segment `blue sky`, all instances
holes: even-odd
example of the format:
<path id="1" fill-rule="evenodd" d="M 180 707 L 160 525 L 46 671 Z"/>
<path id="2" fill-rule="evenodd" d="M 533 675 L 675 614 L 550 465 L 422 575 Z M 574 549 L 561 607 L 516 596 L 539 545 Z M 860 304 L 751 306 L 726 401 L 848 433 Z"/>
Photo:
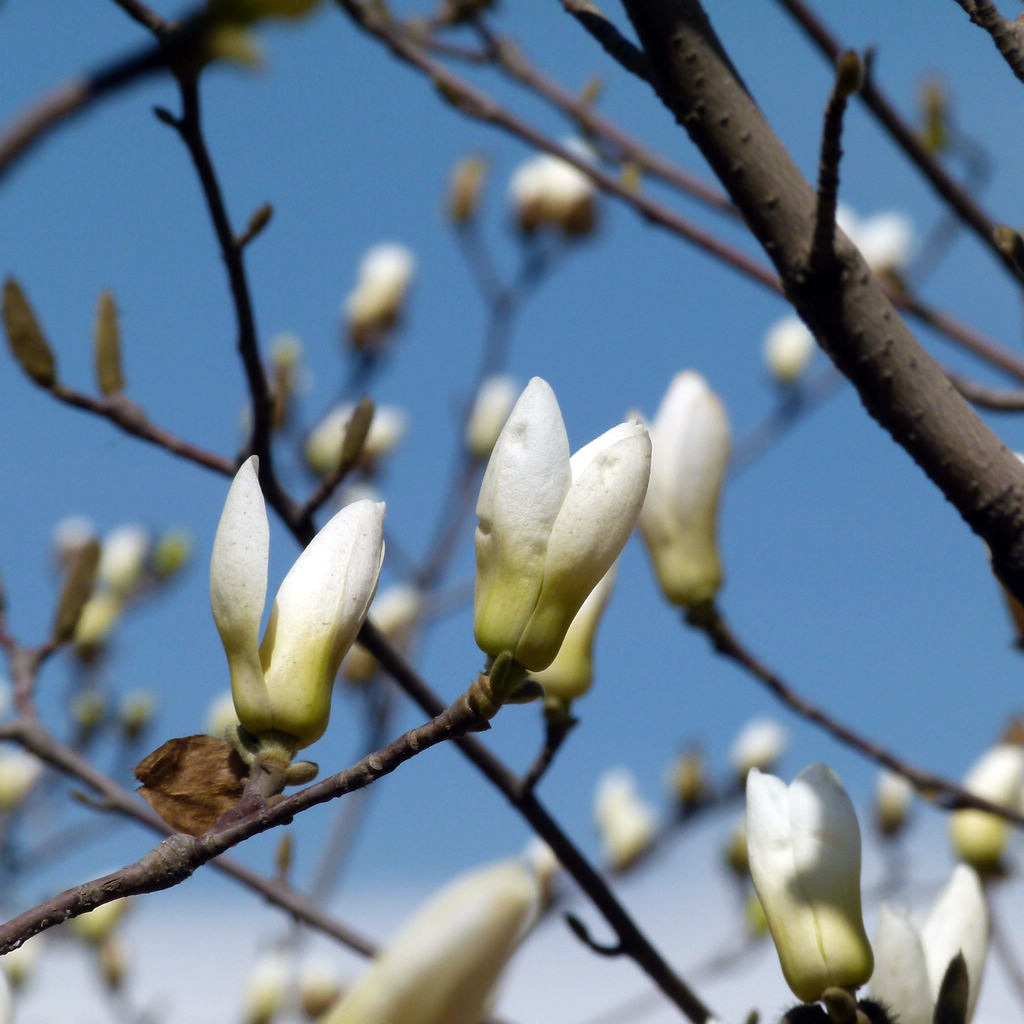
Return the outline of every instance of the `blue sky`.
<path id="1" fill-rule="evenodd" d="M 485 154 L 492 168 L 481 227 L 506 274 L 515 270 L 518 246 L 506 223 L 505 182 L 528 151 L 520 142 L 459 116 L 424 82 L 328 7 L 306 22 L 259 31 L 268 61 L 260 73 L 216 68 L 203 79 L 207 134 L 235 225 L 268 200 L 275 218 L 247 256 L 261 342 L 286 329 L 302 338 L 312 381 L 304 416 L 310 423 L 330 405 L 341 377 L 338 311 L 364 249 L 380 240 L 402 241 L 415 251 L 420 265 L 407 321 L 371 394 L 408 410 L 411 431 L 382 479 L 390 532 L 413 556 L 423 554 L 458 440 L 454 411 L 468 394 L 486 315 L 440 209 L 451 164 L 469 151 Z M 745 642 L 805 695 L 914 763 L 958 778 L 1019 706 L 1019 660 L 982 544 L 845 389 L 726 489 L 720 530 L 727 576 L 721 607 Z M 245 398 L 224 277 L 190 163 L 178 139 L 150 113 L 158 103 L 176 109 L 176 91 L 163 79 L 138 84 L 57 131 L 7 176 L 0 191 L 0 270 L 21 280 L 48 332 L 65 382 L 91 393 L 91 326 L 97 294 L 110 287 L 120 307 L 128 392 L 157 423 L 225 456 L 237 450 Z M 53 605 L 48 549 L 54 524 L 69 513 L 90 515 L 103 531 L 125 521 L 189 528 L 197 541 L 194 563 L 174 591 L 146 605 L 122 625 L 104 681 L 112 693 L 151 687 L 161 704 L 153 742 L 201 729 L 206 704 L 228 684 L 222 651 L 208 611 L 205 567 L 228 481 L 129 438 L 34 389 L 10 362 L 1 362 L 0 557 L 12 631 L 25 642 L 43 636 Z M 759 362 L 762 334 L 785 311 L 781 301 L 606 198 L 598 238 L 566 252 L 520 313 L 507 369 L 523 381 L 540 374 L 556 389 L 574 449 L 637 408 L 651 415 L 674 372 L 698 368 L 724 398 L 739 438 L 768 414 L 775 398 Z M 752 715 L 775 714 L 793 736 L 784 775 L 818 759 L 835 766 L 862 805 L 875 769 L 777 706 L 749 680 L 711 655 L 659 598 L 638 542 L 630 542 L 600 638 L 595 690 L 578 709 L 581 721 L 540 793 L 587 851 L 597 852 L 590 821 L 593 784 L 607 765 L 629 766 L 649 799 L 660 800 L 664 764 L 685 738 L 702 741 L 714 772 L 724 771 L 729 740 Z M 1021 88 L 957 7 L 916 1 L 898 5 L 822 3 L 822 12 L 850 46 L 877 45 L 876 79 L 907 112 L 926 76 L 944 75 L 959 123 L 993 158 L 984 202 L 998 220 L 1020 223 Z M 381 784 L 345 885 L 430 881 L 520 847 L 526 831 L 453 751 L 435 749 Z M 55 83 L 145 42 L 143 32 L 111 4 L 9 0 L 0 10 L 0 119 L 4 124 Z M 751 89 L 806 172 L 812 174 L 829 73 L 784 16 L 770 6 L 718 5 L 719 29 Z M 495 24 L 520 39 L 528 56 L 573 90 L 597 73 L 606 83 L 600 109 L 654 147 L 710 181 L 699 156 L 645 87 L 614 67 L 558 6 L 508 3 Z M 863 215 L 896 208 L 910 213 L 922 237 L 942 213 L 936 201 L 856 103 L 848 119 L 841 197 Z M 961 234 L 923 296 L 1015 350 L 1020 341 L 1020 301 L 976 241 Z M 465 607 L 425 638 L 420 666 L 437 691 L 454 698 L 482 664 Z M 32 884 L 33 893 L 94 875 L 145 852 L 150 837 L 128 828 Z M 507 708 L 486 740 L 515 766 L 527 765 L 541 741 L 537 710 Z M 337 701 L 329 734 L 311 752 L 326 771 L 345 766 L 360 741 L 356 709 Z M 572 130 L 559 116 L 493 74 L 474 79 L 556 138 Z M 59 732 L 70 664 L 57 657 L 41 679 L 41 706 Z M 331 810 L 315 810 L 298 830 L 297 878 L 310 870 Z M 651 192 L 753 253 L 737 228 L 652 185 Z M 1005 383 L 924 331 L 920 337 L 951 365 L 990 383 Z M 279 581 L 297 552 L 291 538 L 273 528 L 270 581 Z M 1008 416 L 991 422 L 1011 447 L 1024 447 L 1020 423 Z M 238 855 L 269 870 L 273 844 L 262 839 Z M 467 534 L 450 581 L 470 581 L 473 561 Z M 225 883 L 203 876 L 191 888 L 221 894 Z M 420 715 L 404 705 L 395 729 L 415 725 Z"/>

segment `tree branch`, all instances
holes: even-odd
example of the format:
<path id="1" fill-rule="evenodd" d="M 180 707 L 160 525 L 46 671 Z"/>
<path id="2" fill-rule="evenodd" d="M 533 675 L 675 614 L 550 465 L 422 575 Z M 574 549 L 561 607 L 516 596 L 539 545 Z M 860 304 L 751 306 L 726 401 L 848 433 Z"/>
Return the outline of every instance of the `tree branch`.
<path id="1" fill-rule="evenodd" d="M 956 392 L 939 364 L 922 348 L 899 317 L 886 294 L 844 235 L 837 237 L 837 274 L 811 276 L 806 261 L 814 221 L 815 195 L 751 98 L 696 0 L 625 0 L 627 10 L 655 70 L 655 90 L 707 159 L 779 271 L 788 298 L 842 372 L 852 381 L 868 411 L 907 451 L 990 548 L 996 573 L 1015 595 L 1024 597 L 1024 468 Z"/>

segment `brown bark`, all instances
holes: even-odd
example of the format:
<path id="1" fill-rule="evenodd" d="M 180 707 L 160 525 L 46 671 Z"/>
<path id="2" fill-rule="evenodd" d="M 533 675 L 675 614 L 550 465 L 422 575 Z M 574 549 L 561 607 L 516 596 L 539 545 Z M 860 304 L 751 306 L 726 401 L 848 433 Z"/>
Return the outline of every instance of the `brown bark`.
<path id="1" fill-rule="evenodd" d="M 650 63 L 652 82 L 659 96 L 704 155 L 779 272 L 786 294 L 838 368 L 855 386 L 866 409 L 917 462 L 990 549 L 997 574 L 1018 598 L 1024 597 L 1024 467 L 954 389 L 941 367 L 918 343 L 852 244 L 837 230 L 835 263 L 826 272 L 812 275 L 807 265 L 814 228 L 815 194 L 763 116 L 729 60 L 702 9 L 695 0 L 623 0 Z"/>

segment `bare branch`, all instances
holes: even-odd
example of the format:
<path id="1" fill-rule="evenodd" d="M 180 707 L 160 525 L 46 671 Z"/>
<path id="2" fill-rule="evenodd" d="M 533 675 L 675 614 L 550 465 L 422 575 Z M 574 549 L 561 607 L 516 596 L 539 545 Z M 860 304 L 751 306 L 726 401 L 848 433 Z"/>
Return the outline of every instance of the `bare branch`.
<path id="1" fill-rule="evenodd" d="M 563 8 L 575 18 L 598 42 L 607 53 L 629 72 L 646 81 L 650 79 L 651 68 L 645 54 L 621 34 L 611 21 L 603 14 L 591 0 L 562 0 Z"/>
<path id="2" fill-rule="evenodd" d="M 1003 17 L 993 3 L 988 0 L 955 0 L 968 15 L 972 23 L 976 24 L 990 35 L 995 45 L 1018 80 L 1024 83 L 1024 28 L 1019 21 L 1014 21 Z"/>
<path id="3" fill-rule="evenodd" d="M 1014 264 L 992 241 L 996 223 L 978 205 L 970 193 L 952 178 L 923 144 L 919 136 L 901 117 L 892 104 L 874 82 L 869 78 L 860 91 L 860 99 L 875 116 L 891 137 L 961 220 L 969 227 L 989 250 L 994 253 L 1018 280 L 1024 280 L 1024 269 Z M 844 48 L 818 17 L 800 0 L 777 0 L 781 5 L 799 24 L 822 53 L 833 65 Z"/>
<path id="4" fill-rule="evenodd" d="M 905 777 L 923 798 L 946 810 L 978 809 L 1019 825 L 1024 825 L 1024 813 L 1017 809 L 992 803 L 941 777 L 915 767 L 866 737 L 856 732 L 801 696 L 745 648 L 736 637 L 716 608 L 705 606 L 688 612 L 686 619 L 688 623 L 705 633 L 717 653 L 737 664 L 756 679 L 793 711 L 824 729 L 841 742 L 863 754 L 871 760 Z"/>
<path id="5" fill-rule="evenodd" d="M 1024 595 L 1024 468 L 952 387 L 941 366 L 916 341 L 857 252 L 842 238 L 837 239 L 838 274 L 811 276 L 806 261 L 814 219 L 815 195 L 745 89 L 697 0 L 626 0 L 626 7 L 656 71 L 657 92 L 702 151 L 778 269 L 788 297 L 841 371 L 853 382 L 869 412 L 916 461 L 991 550 L 997 575 L 1016 596 Z"/>

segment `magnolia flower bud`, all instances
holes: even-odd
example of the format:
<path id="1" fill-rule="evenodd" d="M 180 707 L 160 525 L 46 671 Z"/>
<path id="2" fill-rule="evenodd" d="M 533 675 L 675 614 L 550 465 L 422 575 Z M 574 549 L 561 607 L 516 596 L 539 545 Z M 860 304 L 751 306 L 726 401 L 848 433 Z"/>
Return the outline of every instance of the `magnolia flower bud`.
<path id="1" fill-rule="evenodd" d="M 532 678 L 542 685 L 547 696 L 565 704 L 585 694 L 591 686 L 593 675 L 592 655 L 596 630 L 612 592 L 617 566 L 613 565 L 590 593 L 573 619 L 554 660 L 548 667 L 532 674 Z"/>
<path id="2" fill-rule="evenodd" d="M 275 731 L 292 738 L 298 750 L 317 740 L 327 727 L 334 679 L 342 659 L 361 626 L 374 595 L 383 558 L 383 506 L 361 501 L 343 508 L 317 534 L 295 562 L 278 590 L 261 644 L 258 635 L 266 594 L 269 550 L 269 528 L 254 455 L 240 467 L 229 492 L 215 538 L 210 571 L 211 608 L 229 663 L 235 707 L 242 727 L 254 735 Z"/>
<path id="3" fill-rule="evenodd" d="M 421 590 L 410 584 L 399 584 L 390 587 L 378 595 L 371 606 L 369 614 L 372 622 L 399 650 L 406 650 L 422 614 L 423 600 Z M 345 656 L 341 666 L 341 672 L 348 681 L 358 684 L 366 683 L 376 673 L 378 666 L 376 659 L 364 648 L 354 644 Z"/>
<path id="4" fill-rule="evenodd" d="M 76 656 L 86 661 L 91 660 L 102 651 L 124 609 L 124 599 L 122 595 L 108 591 L 100 591 L 92 594 L 86 602 L 76 623 L 73 638 Z"/>
<path id="5" fill-rule="evenodd" d="M 732 873 L 743 879 L 749 878 L 749 858 L 747 845 L 746 824 L 745 816 L 741 815 L 734 824 L 727 839 L 725 847 L 725 862 Z"/>
<path id="6" fill-rule="evenodd" d="M 157 705 L 153 694 L 147 691 L 139 689 L 126 694 L 121 701 L 118 711 L 118 715 L 123 733 L 127 740 L 132 741 L 137 739 L 152 721 L 156 713 Z"/>
<path id="7" fill-rule="evenodd" d="M 653 449 L 650 485 L 639 519 L 639 527 L 665 597 L 674 604 L 689 608 L 712 600 L 721 586 L 723 576 L 716 541 L 719 496 L 729 456 L 729 426 L 725 408 L 700 375 L 688 370 L 675 376 L 650 429 Z"/>
<path id="8" fill-rule="evenodd" d="M 509 198 L 519 229 L 528 234 L 540 227 L 556 227 L 571 237 L 587 235 L 596 224 L 596 190 L 591 179 L 567 161 L 549 154 L 540 154 L 524 162 L 514 173 L 509 184 Z M 565 146 L 578 152 L 583 147 L 579 155 L 588 160 L 592 155 L 587 147 L 578 140 L 569 140 Z"/>
<path id="9" fill-rule="evenodd" d="M 98 946 L 112 935 L 131 905 L 131 897 L 124 897 L 102 904 L 94 909 L 71 920 L 70 927 L 77 936 L 84 941 Z"/>
<path id="10" fill-rule="evenodd" d="M 310 469 L 323 476 L 336 470 L 340 462 L 347 428 L 355 409 L 353 403 L 345 403 L 332 410 L 307 437 L 305 444 L 305 456 Z M 374 411 L 361 453 L 361 457 L 365 467 L 372 468 L 377 460 L 393 451 L 403 438 L 407 428 L 407 417 L 402 409 L 392 406 L 377 406 Z"/>
<path id="11" fill-rule="evenodd" d="M 745 780 L 750 770 L 770 771 L 774 767 L 785 753 L 788 742 L 788 735 L 786 730 L 773 719 L 765 718 L 756 718 L 749 721 L 735 738 L 729 753 L 729 759 L 740 782 Z"/>
<path id="12" fill-rule="evenodd" d="M 786 385 L 792 384 L 801 377 L 813 357 L 816 345 L 812 334 L 803 322 L 797 316 L 787 316 L 775 324 L 766 335 L 763 348 L 764 361 L 770 374 L 779 384 Z"/>
<path id="13" fill-rule="evenodd" d="M 343 991 L 335 971 L 328 965 L 319 960 L 303 965 L 299 979 L 299 1001 L 304 1016 L 310 1020 L 316 1020 L 338 1001 Z"/>
<path id="14" fill-rule="evenodd" d="M 113 530 L 103 539 L 99 564 L 97 571 L 97 582 L 99 586 L 126 597 L 134 591 L 141 579 L 150 545 L 150 534 L 144 527 L 136 524 L 127 524 Z"/>
<path id="15" fill-rule="evenodd" d="M 602 840 L 605 861 L 612 870 L 621 871 L 630 867 L 650 849 L 656 837 L 657 816 L 655 810 L 637 795 L 635 781 L 630 773 L 621 768 L 605 772 L 599 782 L 595 798 L 595 818 Z"/>
<path id="16" fill-rule="evenodd" d="M 988 912 L 984 893 L 976 871 L 961 863 L 955 868 L 951 878 L 937 898 L 922 927 L 916 926 L 907 914 L 895 910 L 883 903 L 880 910 L 874 945 L 878 965 L 871 979 L 871 993 L 896 1013 L 901 1024 L 932 1024 L 934 1009 L 943 978 L 951 960 L 960 952 L 965 958 L 969 980 L 967 1021 L 971 1018 L 980 989 L 988 946 Z"/>
<path id="17" fill-rule="evenodd" d="M 33 754 L 14 748 L 6 748 L 0 754 L 0 814 L 8 814 L 23 803 L 40 777 L 44 766 L 41 760 Z"/>
<path id="18" fill-rule="evenodd" d="M 0 957 L 0 968 L 11 988 L 17 990 L 26 985 L 32 977 L 40 953 L 45 948 L 46 940 L 42 935 L 36 935 L 24 941 L 22 945 Z M 5 996 L 0 992 L 0 1021 L 10 1021 L 9 1012 L 5 1014 L 2 1009 Z M 5 997 L 9 1000 L 9 994 Z"/>
<path id="19" fill-rule="evenodd" d="M 709 796 L 709 786 L 706 774 L 703 754 L 700 750 L 692 747 L 682 751 L 670 765 L 666 777 L 667 788 L 683 812 L 700 805 Z"/>
<path id="20" fill-rule="evenodd" d="M 816 1002 L 827 987 L 858 987 L 871 977 L 874 959 L 862 922 L 860 882 L 860 835 L 855 811 L 836 774 L 820 763 L 802 770 L 790 786 L 753 768 L 747 777 L 747 837 L 751 875 L 765 913 L 787 983 L 796 996 L 804 1002 Z"/>
<path id="21" fill-rule="evenodd" d="M 495 445 L 482 482 L 477 507 L 479 522 L 475 537 L 477 566 L 474 611 L 475 640 L 485 653 L 496 656 L 507 650 L 522 665 L 535 672 L 553 662 L 571 623 L 586 598 L 616 560 L 632 529 L 644 498 L 650 467 L 650 438 L 638 422 L 622 423 L 582 448 L 570 460 L 566 432 L 555 395 L 545 381 L 534 377 L 518 400 Z"/>
<path id="22" fill-rule="evenodd" d="M 837 224 L 860 251 L 866 263 L 876 273 L 901 273 L 909 263 L 914 239 L 913 225 L 909 217 L 900 211 L 887 211 L 862 220 L 846 207 L 840 206 L 837 212 Z"/>
<path id="23" fill-rule="evenodd" d="M 914 792 L 914 787 L 905 777 L 897 773 L 884 769 L 879 774 L 875 791 L 875 821 L 879 832 L 884 836 L 894 836 L 902 830 L 907 821 Z"/>
<path id="24" fill-rule="evenodd" d="M 484 160 L 477 156 L 471 156 L 460 159 L 453 169 L 448 189 L 447 205 L 448 213 L 453 223 L 460 226 L 470 223 L 475 217 L 487 168 Z"/>
<path id="25" fill-rule="evenodd" d="M 554 895 L 556 880 L 562 869 L 561 863 L 549 845 L 538 837 L 534 837 L 528 843 L 523 853 L 524 858 L 534 871 L 538 884 L 540 903 L 545 906 L 550 903 Z"/>
<path id="26" fill-rule="evenodd" d="M 499 976 L 534 919 L 539 894 L 538 881 L 529 865 L 514 859 L 475 871 L 455 880 L 419 909 L 320 1024 L 479 1024 Z"/>
<path id="27" fill-rule="evenodd" d="M 256 962 L 246 982 L 244 999 L 243 1020 L 246 1024 L 268 1024 L 281 1013 L 285 1003 L 291 975 L 291 963 L 285 955 L 278 953 L 272 953 L 263 956 Z"/>
<path id="28" fill-rule="evenodd" d="M 518 395 L 518 388 L 512 378 L 507 376 L 494 376 L 486 379 L 478 391 L 466 427 L 465 441 L 467 450 L 474 458 L 482 460 L 488 458 L 515 403 Z"/>
<path id="29" fill-rule="evenodd" d="M 84 516 L 68 516 L 58 522 L 53 532 L 52 542 L 55 559 L 60 566 L 66 568 L 80 551 L 98 536 L 93 521 Z"/>
<path id="30" fill-rule="evenodd" d="M 158 580 L 166 580 L 177 574 L 188 562 L 194 545 L 192 535 L 184 529 L 175 529 L 162 534 L 154 545 L 151 558 L 152 570 Z"/>
<path id="31" fill-rule="evenodd" d="M 967 809 L 953 812 L 950 819 L 950 832 L 952 844 L 960 857 L 980 872 L 990 871 L 999 865 L 1009 837 L 1009 825 L 1003 818 L 973 809 Z M 964 780 L 963 785 L 970 792 L 989 801 L 1015 809 L 1020 808 L 1024 773 L 1024 748 L 1013 744 L 1003 743 L 989 750 L 973 767 Z"/>
<path id="32" fill-rule="evenodd" d="M 352 344 L 356 349 L 372 351 L 378 349 L 387 332 L 395 325 L 401 314 L 407 292 L 416 268 L 416 260 L 411 250 L 401 244 L 381 243 L 367 251 L 359 267 L 356 286 L 344 302 L 344 312 Z"/>

